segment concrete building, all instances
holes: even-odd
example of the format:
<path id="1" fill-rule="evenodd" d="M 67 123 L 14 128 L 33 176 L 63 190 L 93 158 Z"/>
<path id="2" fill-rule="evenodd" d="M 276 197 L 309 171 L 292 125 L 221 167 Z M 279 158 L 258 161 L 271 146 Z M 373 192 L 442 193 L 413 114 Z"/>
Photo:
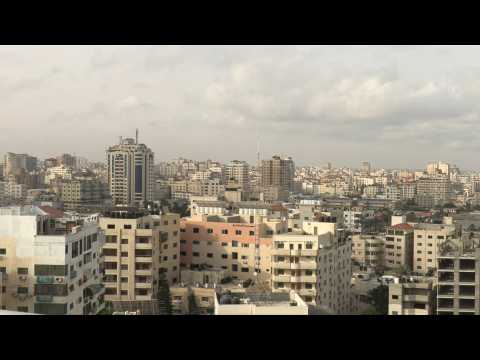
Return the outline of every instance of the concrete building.
<path id="1" fill-rule="evenodd" d="M 466 250 L 451 242 L 443 243 L 440 254 L 437 258 L 437 276 L 438 280 L 437 297 L 437 315 L 480 315 L 480 249 Z"/>
<path id="2" fill-rule="evenodd" d="M 192 314 L 193 308 L 197 309 L 195 315 L 213 315 L 215 311 L 215 303 L 217 296 L 216 289 L 209 287 L 183 286 L 175 286 L 170 288 L 172 306 L 174 315 L 183 315 Z"/>
<path id="3" fill-rule="evenodd" d="M 451 199 L 451 184 L 449 178 L 444 176 L 437 176 L 435 177 L 422 178 L 417 181 L 417 192 L 416 196 L 417 204 L 424 207 L 429 208 L 438 205 L 442 205 L 449 202 Z"/>
<path id="4" fill-rule="evenodd" d="M 273 239 L 272 260 L 272 292 L 289 292 L 293 290 L 308 304 L 324 307 L 338 314 L 346 314 L 350 312 L 350 295 L 352 270 L 351 265 L 351 241 L 345 237 L 343 230 L 338 230 L 335 222 L 310 222 L 304 224 L 305 234 L 285 234 L 275 235 Z"/>
<path id="5" fill-rule="evenodd" d="M 113 204 L 126 206 L 139 205 L 153 200 L 154 179 L 153 177 L 154 155 L 152 151 L 144 144 L 138 144 L 138 131 L 137 134 L 137 139 L 121 139 L 120 144 L 110 147 L 107 151 L 108 173 L 108 182 Z"/>
<path id="6" fill-rule="evenodd" d="M 362 221 L 373 218 L 375 214 L 375 210 L 344 210 L 343 215 L 344 219 L 342 220 L 346 230 L 353 232 L 360 233 L 362 232 Z"/>
<path id="7" fill-rule="evenodd" d="M 427 174 L 431 176 L 435 176 L 440 174 L 444 175 L 448 177 L 450 176 L 450 166 L 449 164 L 440 161 L 432 163 L 431 163 L 427 165 Z"/>
<path id="8" fill-rule="evenodd" d="M 57 158 L 57 163 L 69 168 L 76 169 L 77 167 L 77 159 L 76 157 L 69 154 L 63 154 Z"/>
<path id="9" fill-rule="evenodd" d="M 441 244 L 449 240 L 457 239 L 461 239 L 461 227 L 453 225 L 420 223 L 414 226 L 414 233 L 413 266 L 412 270 L 418 273 L 425 274 L 429 271 L 433 271 L 437 265 L 437 258 L 440 247 Z"/>
<path id="10" fill-rule="evenodd" d="M 389 306 L 388 315 L 418 315 L 422 316 L 433 315 L 435 314 L 435 292 L 433 289 L 433 283 L 431 280 L 430 282 L 389 284 Z"/>
<path id="11" fill-rule="evenodd" d="M 147 215 L 143 212 L 130 208 L 113 208 L 102 216 L 99 222 L 101 227 L 105 232 L 106 239 L 103 251 L 105 258 L 105 275 L 104 280 L 106 301 L 148 301 L 156 298 L 158 287 L 159 274 L 163 273 L 171 286 L 178 282 L 180 273 L 179 263 L 180 259 L 179 233 L 180 227 L 180 219 L 178 214 Z"/>
<path id="12" fill-rule="evenodd" d="M 232 179 L 236 181 L 241 187 L 244 192 L 250 192 L 249 175 L 249 164 L 243 161 L 234 160 L 225 166 L 225 182 Z"/>
<path id="13" fill-rule="evenodd" d="M 109 196 L 107 185 L 97 180 L 73 180 L 71 181 L 62 182 L 60 186 L 60 200 L 64 203 L 65 209 L 74 209 L 79 207 L 92 206 L 101 206 Z"/>
<path id="14" fill-rule="evenodd" d="M 414 228 L 407 224 L 398 224 L 388 228 L 385 237 L 385 266 L 389 268 L 397 268 L 402 267 L 406 269 L 412 270 L 413 264 L 414 234 Z"/>
<path id="15" fill-rule="evenodd" d="M 37 167 L 37 158 L 30 156 L 27 154 L 17 154 L 8 152 L 5 156 L 4 161 L 4 177 L 13 174 L 17 174 L 22 171 L 29 172 L 34 171 Z"/>
<path id="16" fill-rule="evenodd" d="M 273 234 L 287 233 L 287 221 L 275 218 L 263 217 L 257 218 L 257 224 L 245 221 L 245 218 L 239 215 L 201 215 L 181 219 L 181 268 L 197 269 L 202 266 L 224 270 L 227 276 L 234 279 L 245 280 L 250 279 L 258 272 L 270 274 L 271 268 L 271 247 Z"/>
<path id="17" fill-rule="evenodd" d="M 279 156 L 273 156 L 273 158 L 269 160 L 263 160 L 261 166 L 261 182 L 262 188 L 277 187 L 284 190 L 291 192 L 294 190 L 294 186 L 295 166 L 293 160 L 290 158 L 282 158 Z"/>
<path id="18" fill-rule="evenodd" d="M 375 268 L 384 266 L 384 253 L 385 239 L 384 235 L 354 234 L 351 236 L 352 240 L 352 260 L 358 262 L 360 265 Z"/>
<path id="19" fill-rule="evenodd" d="M 81 315 L 96 314 L 104 308 L 104 291 L 101 281 L 101 274 L 103 267 L 101 252 L 104 240 L 104 234 L 96 223 L 57 217 L 48 209 L 30 206 L 24 207 L 0 208 L 0 271 L 3 275 L 2 294 L 2 307 L 7 310 L 59 315 Z"/>
<path id="20" fill-rule="evenodd" d="M 44 181 L 46 185 L 47 184 L 50 184 L 56 180 L 58 179 L 61 180 L 72 180 L 73 172 L 72 173 L 72 168 L 64 166 L 65 165 L 60 165 L 60 166 L 49 168 L 47 169 Z"/>

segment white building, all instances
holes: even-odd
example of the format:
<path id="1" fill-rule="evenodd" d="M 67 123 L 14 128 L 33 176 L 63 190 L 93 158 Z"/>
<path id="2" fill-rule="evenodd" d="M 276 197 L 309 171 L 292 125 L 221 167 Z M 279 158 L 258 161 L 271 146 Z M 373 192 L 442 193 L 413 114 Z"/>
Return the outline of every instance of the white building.
<path id="1" fill-rule="evenodd" d="M 116 205 L 138 205 L 153 199 L 154 180 L 153 176 L 154 154 L 145 144 L 138 144 L 138 135 L 136 139 L 121 139 L 120 144 L 111 147 L 107 150 L 108 172 L 108 181 L 113 204 Z"/>
<path id="2" fill-rule="evenodd" d="M 57 218 L 52 214 L 37 206 L 0 208 L 0 270 L 3 274 L 3 285 L 5 289 L 1 305 L 6 310 L 45 314 L 77 315 L 96 314 L 104 308 L 102 278 L 102 261 L 101 251 L 104 241 L 104 234 L 96 223 Z"/>

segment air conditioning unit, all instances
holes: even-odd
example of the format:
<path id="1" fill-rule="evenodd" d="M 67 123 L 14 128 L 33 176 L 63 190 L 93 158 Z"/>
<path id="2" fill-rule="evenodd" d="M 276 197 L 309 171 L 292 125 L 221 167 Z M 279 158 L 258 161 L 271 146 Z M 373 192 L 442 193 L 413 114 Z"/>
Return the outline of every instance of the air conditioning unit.
<path id="1" fill-rule="evenodd" d="M 63 284 L 65 281 L 64 277 L 56 277 L 55 279 L 55 283 L 59 284 Z"/>
<path id="2" fill-rule="evenodd" d="M 20 281 L 26 281 L 28 278 L 28 276 L 24 275 L 20 275 L 19 278 Z"/>

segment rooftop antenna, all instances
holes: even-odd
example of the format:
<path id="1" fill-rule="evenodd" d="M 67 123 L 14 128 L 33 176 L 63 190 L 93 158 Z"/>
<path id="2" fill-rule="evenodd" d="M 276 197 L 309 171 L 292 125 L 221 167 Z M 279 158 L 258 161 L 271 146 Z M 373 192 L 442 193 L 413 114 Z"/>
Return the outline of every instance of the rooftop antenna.
<path id="1" fill-rule="evenodd" d="M 136 145 L 138 145 L 138 139 L 139 131 L 137 127 L 136 132 Z"/>

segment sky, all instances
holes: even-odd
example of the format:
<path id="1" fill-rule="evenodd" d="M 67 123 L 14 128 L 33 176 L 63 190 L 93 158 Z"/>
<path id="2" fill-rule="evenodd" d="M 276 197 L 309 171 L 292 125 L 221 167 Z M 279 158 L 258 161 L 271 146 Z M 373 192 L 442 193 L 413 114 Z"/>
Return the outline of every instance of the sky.
<path id="1" fill-rule="evenodd" d="M 44 158 L 68 152 L 96 161 L 104 161 L 106 148 L 118 142 L 119 137 L 133 137 L 139 127 L 140 140 L 155 152 L 156 161 L 165 161 L 180 157 L 198 160 L 211 159 L 225 161 L 236 159 L 255 163 L 259 141 L 262 159 L 277 154 L 292 157 L 297 165 L 323 165 L 330 161 L 334 166 L 360 167 L 360 161 L 370 161 L 374 168 L 424 168 L 428 162 L 442 160 L 457 165 L 462 169 L 480 169 L 477 159 L 480 143 L 477 139 L 480 127 L 480 46 L 211 46 L 201 45 L 179 46 L 97 46 L 0 46 L 0 154 L 7 152 L 29 153 Z"/>

